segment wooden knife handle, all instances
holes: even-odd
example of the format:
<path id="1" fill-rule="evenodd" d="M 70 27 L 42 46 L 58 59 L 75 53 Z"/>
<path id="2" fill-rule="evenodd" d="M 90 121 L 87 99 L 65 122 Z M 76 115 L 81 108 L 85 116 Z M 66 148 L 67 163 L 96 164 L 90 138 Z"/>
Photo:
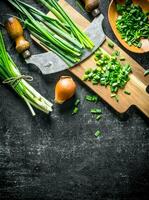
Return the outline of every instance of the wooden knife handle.
<path id="1" fill-rule="evenodd" d="M 91 12 L 95 10 L 98 12 L 99 10 L 99 4 L 100 0 L 80 0 L 85 4 L 85 8 L 87 12 Z"/>
<path id="2" fill-rule="evenodd" d="M 8 33 L 13 40 L 15 40 L 16 45 L 16 49 L 18 53 L 22 54 L 24 58 L 26 58 L 30 56 L 29 47 L 30 49 L 30 44 L 24 37 L 23 29 L 21 24 L 17 18 L 15 17 L 10 17 L 5 23 L 5 27 Z"/>

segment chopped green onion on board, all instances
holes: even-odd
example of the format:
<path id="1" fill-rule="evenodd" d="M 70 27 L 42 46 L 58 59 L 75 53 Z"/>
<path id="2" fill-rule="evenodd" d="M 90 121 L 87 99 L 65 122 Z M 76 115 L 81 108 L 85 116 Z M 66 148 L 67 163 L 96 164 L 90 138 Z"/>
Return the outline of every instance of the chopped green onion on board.
<path id="1" fill-rule="evenodd" d="M 110 56 L 107 52 L 100 48 L 95 52 L 95 54 L 96 68 L 90 68 L 86 70 L 83 79 L 85 81 L 91 81 L 93 85 L 94 83 L 99 84 L 102 86 L 106 86 L 104 87 L 110 86 L 111 94 L 113 95 L 114 93 L 114 96 L 118 103 L 118 96 L 116 96 L 116 92 L 117 93 L 119 89 L 123 89 L 127 83 L 130 79 L 130 77 L 129 76 L 132 71 L 131 67 L 129 64 L 125 64 L 123 65 L 118 61 L 117 56 Z"/>
<path id="2" fill-rule="evenodd" d="M 108 41 L 108 46 L 113 49 L 114 47 L 114 43 L 112 41 Z"/>
<path id="3" fill-rule="evenodd" d="M 116 95 L 117 94 L 113 93 L 111 94 L 111 98 L 114 98 Z"/>
<path id="4" fill-rule="evenodd" d="M 125 90 L 124 93 L 128 95 L 131 95 L 131 92 Z"/>
<path id="5" fill-rule="evenodd" d="M 146 71 L 145 69 L 144 76 L 145 76 L 149 75 L 149 69 L 147 69 Z"/>
<path id="6" fill-rule="evenodd" d="M 120 61 L 125 61 L 125 59 L 126 58 L 122 57 L 121 56 Z"/>
<path id="7" fill-rule="evenodd" d="M 117 95 L 116 94 L 115 99 L 118 103 L 119 101 L 119 96 Z"/>
<path id="8" fill-rule="evenodd" d="M 120 54 L 121 53 L 117 50 L 115 50 L 112 54 L 112 56 L 119 56 Z"/>

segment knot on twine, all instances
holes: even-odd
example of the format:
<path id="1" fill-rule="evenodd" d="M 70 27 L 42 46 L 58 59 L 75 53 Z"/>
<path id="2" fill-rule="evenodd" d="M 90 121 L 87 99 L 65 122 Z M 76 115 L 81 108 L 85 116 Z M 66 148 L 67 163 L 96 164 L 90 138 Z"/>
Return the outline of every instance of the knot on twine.
<path id="1" fill-rule="evenodd" d="M 16 87 L 20 81 L 21 80 L 23 79 L 30 82 L 33 81 L 33 77 L 32 77 L 28 75 L 20 75 L 15 77 L 11 77 L 7 79 L 6 79 L 1 83 L 5 84 L 9 84 L 14 87 Z"/>

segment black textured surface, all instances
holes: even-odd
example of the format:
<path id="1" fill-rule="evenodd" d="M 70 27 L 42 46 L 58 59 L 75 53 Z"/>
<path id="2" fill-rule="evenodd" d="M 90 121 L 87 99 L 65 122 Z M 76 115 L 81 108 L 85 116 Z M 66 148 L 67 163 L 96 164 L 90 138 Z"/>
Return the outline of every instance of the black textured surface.
<path id="1" fill-rule="evenodd" d="M 141 200 L 148 199 L 149 193 L 149 130 L 148 121 L 140 112 L 135 109 L 131 109 L 124 118 L 116 113 L 108 105 L 101 101 L 95 107 L 101 107 L 103 113 L 103 117 L 98 123 L 92 117 L 89 111 L 94 105 L 84 101 L 85 95 L 91 92 L 78 80 L 74 77 L 78 86 L 76 97 L 81 99 L 80 110 L 76 116 L 71 115 L 75 98 L 62 106 L 54 106 L 54 110 L 52 114 L 48 116 L 38 111 L 37 115 L 34 119 L 30 114 L 26 106 L 21 99 L 5 86 L 1 85 L 0 90 L 0 199 L 48 199 L 52 200 L 56 199 L 79 200 L 93 200 L 97 199 L 110 200 Z M 12 46 L 12 42 L 8 37 L 4 30 L 4 32 L 8 50 L 17 64 L 22 73 L 33 75 L 34 80 L 31 84 L 42 94 L 47 98 L 52 100 L 54 96 L 54 86 L 60 74 L 53 75 L 49 81 L 45 80 L 38 72 L 25 64 L 23 60 L 17 54 Z M 105 17 L 104 28 L 107 35 L 119 44 L 112 32 L 107 21 L 107 10 L 109 1 L 101 0 L 101 9 Z M 14 14 L 16 13 L 5 0 L 0 0 L 0 7 L 1 21 L 5 13 Z M 141 55 L 129 54 L 134 58 L 145 68 L 149 63 L 149 54 Z M 32 42 L 32 53 L 44 52 Z M 103 135 L 99 140 L 93 135 L 97 129 L 101 130 Z M 44 9 L 32 0 L 26 2 L 32 3 L 39 8 Z M 69 0 L 72 5 L 76 7 L 75 1 Z M 68 74 L 68 72 L 64 72 L 61 74 Z M 87 13 L 83 14 L 87 17 Z"/>

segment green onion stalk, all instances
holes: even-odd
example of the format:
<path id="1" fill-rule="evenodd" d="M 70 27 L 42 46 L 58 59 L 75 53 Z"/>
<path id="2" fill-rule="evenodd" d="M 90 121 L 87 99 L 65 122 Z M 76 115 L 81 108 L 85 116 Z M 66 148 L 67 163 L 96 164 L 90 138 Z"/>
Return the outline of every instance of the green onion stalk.
<path id="1" fill-rule="evenodd" d="M 40 2 L 47 8 L 62 22 L 67 24 L 70 28 L 72 32 L 72 33 L 77 40 L 80 41 L 80 42 L 83 46 L 84 47 L 91 49 L 95 46 L 94 45 L 93 43 L 87 35 L 82 31 L 78 28 L 78 27 L 72 20 L 64 10 L 59 4 L 57 1 L 53 0 L 37 0 Z"/>
<path id="2" fill-rule="evenodd" d="M 63 23 L 62 23 L 56 19 L 52 18 L 48 16 L 42 12 L 31 6 L 25 3 L 18 0 L 21 4 L 25 6 L 25 8 L 29 9 L 31 13 L 35 18 L 37 20 L 42 22 L 53 31 L 70 42 L 71 43 L 72 43 L 76 46 L 80 48 L 82 48 L 82 45 L 78 42 L 76 38 L 73 38 L 70 34 L 69 26 Z"/>
<path id="3" fill-rule="evenodd" d="M 80 38 L 84 37 L 84 40 L 85 44 L 90 48 L 92 48 L 91 42 L 89 38 L 82 32 L 77 28 L 72 29 L 72 24 L 70 28 L 70 24 L 66 19 L 64 20 L 60 19 L 60 18 L 61 14 L 60 14 L 59 10 L 55 11 L 57 9 L 53 8 L 52 9 L 53 13 L 59 18 L 55 19 L 50 17 L 46 15 L 42 12 L 31 6 L 18 0 L 8 0 L 19 12 L 23 18 L 24 25 L 28 28 L 31 33 L 40 41 L 40 43 L 48 49 L 52 51 L 62 58 L 68 65 L 69 66 L 71 66 L 80 61 L 81 56 L 82 56 L 84 44 L 82 43 L 83 39 L 81 41 L 77 39 L 73 33 L 75 29 Z M 59 14 L 60 16 L 58 16 L 58 12 Z M 87 38 L 86 40 L 85 38 L 86 36 Z"/>
<path id="4" fill-rule="evenodd" d="M 3 38 L 1 31 L 0 32 L 0 77 L 2 80 L 4 84 L 9 84 L 18 95 L 24 100 L 31 112 L 34 117 L 35 113 L 35 112 L 33 108 L 34 107 L 48 114 L 48 113 L 52 111 L 52 103 L 47 100 L 36 91 L 27 81 L 28 79 L 28 81 L 33 78 L 29 76 L 21 75 L 21 74 L 19 70 L 7 52 L 5 46 Z"/>

